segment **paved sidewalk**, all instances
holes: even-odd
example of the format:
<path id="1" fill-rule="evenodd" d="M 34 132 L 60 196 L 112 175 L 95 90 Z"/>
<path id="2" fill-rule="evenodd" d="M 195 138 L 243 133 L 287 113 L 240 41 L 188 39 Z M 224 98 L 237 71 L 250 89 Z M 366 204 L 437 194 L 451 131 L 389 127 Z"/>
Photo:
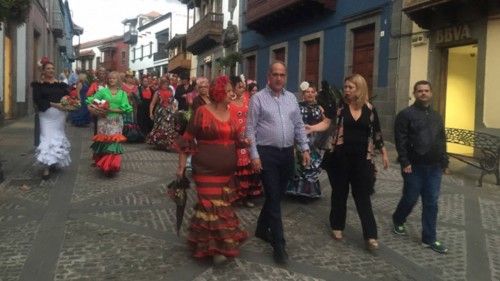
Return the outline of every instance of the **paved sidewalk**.
<path id="1" fill-rule="evenodd" d="M 402 182 L 397 164 L 393 163 L 388 170 L 379 172 L 373 202 L 378 226 L 381 248 L 374 255 L 364 250 L 359 221 L 353 203 L 350 198 L 345 242 L 337 242 L 329 237 L 328 219 L 330 188 L 323 174 L 322 181 L 324 197 L 313 201 L 287 199 L 283 204 L 284 225 L 290 261 L 287 267 L 278 267 L 273 263 L 271 246 L 251 236 L 241 248 L 241 256 L 216 269 L 206 260 L 198 261 L 191 258 L 186 243 L 186 222 L 178 238 L 175 232 L 175 205 L 165 196 L 166 184 L 174 177 L 177 155 L 151 149 L 143 144 L 126 145 L 123 160 L 123 170 L 115 178 L 106 178 L 90 166 L 90 128 L 67 127 L 72 145 L 72 165 L 45 182 L 40 180 L 39 168 L 33 165 L 32 118 L 26 118 L 0 128 L 0 157 L 4 162 L 6 180 L 0 186 L 0 280 L 239 280 L 500 280 L 500 187 L 493 185 L 493 178 L 487 175 L 483 188 L 477 188 L 475 182 L 479 172 L 452 161 L 453 176 L 444 176 L 443 181 L 438 228 L 438 237 L 451 248 L 449 254 L 441 255 L 420 247 L 420 205 L 409 219 L 409 237 L 397 237 L 391 234 L 391 214 L 399 200 Z M 243 227 L 253 234 L 262 200 L 257 200 L 258 207 L 251 209 L 237 208 Z M 190 217 L 195 194 L 190 190 L 186 218 Z M 396 158 L 394 151 L 390 148 L 390 158 Z"/>

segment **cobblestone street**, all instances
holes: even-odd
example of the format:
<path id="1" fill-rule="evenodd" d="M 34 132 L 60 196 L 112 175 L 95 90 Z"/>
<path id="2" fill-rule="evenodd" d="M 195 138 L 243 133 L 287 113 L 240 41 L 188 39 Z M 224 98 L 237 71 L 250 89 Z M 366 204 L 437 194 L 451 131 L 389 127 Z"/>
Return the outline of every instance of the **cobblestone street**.
<path id="1" fill-rule="evenodd" d="M 285 267 L 278 267 L 273 263 L 271 246 L 252 236 L 263 199 L 259 199 L 255 208 L 236 208 L 243 227 L 252 235 L 241 247 L 241 256 L 220 267 L 213 267 L 210 261 L 192 259 L 186 243 L 186 231 L 195 195 L 190 189 L 185 221 L 179 238 L 175 230 L 175 205 L 166 195 L 166 184 L 172 180 L 177 166 L 177 154 L 154 150 L 144 144 L 126 144 L 122 171 L 114 178 L 106 178 L 91 166 L 90 141 L 91 129 L 67 126 L 72 146 L 72 165 L 56 174 L 48 181 L 41 181 L 39 167 L 33 166 L 32 117 L 27 117 L 0 128 L 0 159 L 4 162 L 5 181 L 0 184 L 0 280 L 197 280 L 429 280 L 500 280 L 500 187 L 493 184 L 493 176 L 486 176 L 482 189 L 475 186 L 479 173 L 452 160 L 453 175 L 443 177 L 438 228 L 438 236 L 451 250 L 444 256 L 420 246 L 420 205 L 410 217 L 408 224 L 410 235 L 404 238 L 391 234 L 391 215 L 401 195 L 402 182 L 397 163 L 393 162 L 388 170 L 379 170 L 373 201 L 381 247 L 374 255 L 364 249 L 359 220 L 352 200 L 350 198 L 345 242 L 335 241 L 329 237 L 328 215 L 330 207 L 330 187 L 324 173 L 322 177 L 323 198 L 306 202 L 290 198 L 283 202 L 283 218 L 290 263 Z M 393 148 L 389 150 L 391 160 L 397 158 Z"/>

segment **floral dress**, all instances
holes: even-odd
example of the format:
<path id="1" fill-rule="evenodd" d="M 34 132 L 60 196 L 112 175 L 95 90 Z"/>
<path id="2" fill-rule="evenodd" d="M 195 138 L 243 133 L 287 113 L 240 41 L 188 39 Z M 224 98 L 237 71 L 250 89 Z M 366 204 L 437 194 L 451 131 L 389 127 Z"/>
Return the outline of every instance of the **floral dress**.
<path id="1" fill-rule="evenodd" d="M 173 95 L 171 90 L 158 90 L 155 94 L 159 95 L 159 103 L 156 105 L 154 117 L 154 123 L 153 128 L 149 134 L 146 139 L 146 143 L 153 145 L 160 149 L 166 150 L 170 150 L 175 142 L 179 135 L 175 129 L 175 125 L 173 116 L 175 112 L 176 108 L 175 108 Z"/>
<path id="2" fill-rule="evenodd" d="M 322 158 L 320 149 L 315 145 L 318 134 L 314 133 L 308 135 L 309 146 L 310 148 L 311 164 L 307 167 L 303 167 L 301 163 L 300 150 L 297 148 L 297 159 L 294 178 L 289 183 L 286 194 L 316 198 L 321 196 L 321 192 L 319 180 L 319 176 L 321 172 L 321 168 L 320 166 Z M 313 125 L 320 123 L 323 119 L 323 114 L 321 108 L 318 103 L 311 104 L 304 102 L 300 102 L 299 106 L 302 116 L 304 124 Z"/>
<path id="3" fill-rule="evenodd" d="M 192 248 L 194 257 L 202 257 L 215 255 L 234 256 L 239 255 L 239 244 L 247 237 L 247 233 L 240 229 L 238 219 L 230 203 L 238 198 L 234 185 L 234 175 L 236 168 L 236 146 L 242 132 L 240 126 L 230 118 L 226 123 L 219 120 L 203 105 L 198 109 L 188 125 L 186 131 L 177 143 L 177 148 L 181 151 L 192 155 L 192 177 L 195 182 L 198 198 L 189 229 L 188 242 Z"/>
<path id="4" fill-rule="evenodd" d="M 97 121 L 97 134 L 91 139 L 95 142 L 91 146 L 96 167 L 100 168 L 103 172 L 108 173 L 118 172 L 120 170 L 121 162 L 121 155 L 124 151 L 121 142 L 124 142 L 128 139 L 122 134 L 123 126 L 123 118 L 121 113 L 108 112 L 105 117 L 99 117 Z M 122 110 L 124 114 L 128 113 L 132 111 L 132 106 L 129 104 L 127 95 L 124 91 L 119 90 L 113 95 L 108 88 L 103 88 L 93 95 L 94 96 L 87 97 L 87 104 L 92 104 L 94 99 L 105 100 L 108 102 L 110 109 L 118 109 Z"/>
<path id="5" fill-rule="evenodd" d="M 122 90 L 127 93 L 129 103 L 132 107 L 132 111 L 123 115 L 124 123 L 123 131 L 123 135 L 127 138 L 127 142 L 140 142 L 144 141 L 144 136 L 137 122 L 138 99 L 137 95 L 138 89 L 136 85 L 124 83 L 122 85 Z"/>
<path id="6" fill-rule="evenodd" d="M 238 189 L 239 198 L 245 198 L 249 196 L 257 196 L 261 194 L 263 189 L 259 174 L 254 172 L 254 171 L 251 165 L 250 153 L 247 147 L 237 148 L 237 159 L 236 182 Z M 245 128 L 247 117 L 249 101 L 249 95 L 246 91 L 243 96 L 243 102 L 241 106 L 235 103 L 231 103 L 229 107 L 232 119 L 237 121 L 241 125 L 243 130 L 245 130 Z"/>

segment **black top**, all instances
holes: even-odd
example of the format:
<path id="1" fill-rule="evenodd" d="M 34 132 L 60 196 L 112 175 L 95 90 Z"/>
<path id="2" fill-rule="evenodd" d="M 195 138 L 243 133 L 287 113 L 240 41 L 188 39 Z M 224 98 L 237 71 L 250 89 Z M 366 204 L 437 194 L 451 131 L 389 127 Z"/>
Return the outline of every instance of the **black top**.
<path id="1" fill-rule="evenodd" d="M 33 90 L 33 99 L 34 103 L 38 110 L 43 112 L 50 108 L 50 102 L 59 103 L 62 97 L 69 94 L 69 87 L 66 83 L 60 82 L 49 83 L 47 82 L 37 82 L 39 81 L 30 83 Z"/>
<path id="2" fill-rule="evenodd" d="M 348 106 L 343 111 L 343 131 L 344 142 L 343 146 L 346 152 L 356 153 L 360 153 L 364 154 L 367 152 L 368 140 L 370 133 L 370 111 L 368 107 L 364 105 L 361 110 L 362 111 L 360 117 L 356 121 L 353 117 Z"/>
<path id="3" fill-rule="evenodd" d="M 395 122 L 395 136 L 396 146 L 398 153 L 398 160 L 403 168 L 411 164 L 440 164 L 443 168 L 448 166 L 448 158 L 446 152 L 446 137 L 442 118 L 437 112 L 428 106 L 424 106 L 417 103 L 403 110 L 397 114 Z"/>
<path id="4" fill-rule="evenodd" d="M 323 113 L 322 113 L 320 105 L 316 103 L 314 104 L 310 104 L 304 101 L 299 103 L 299 107 L 302 117 L 304 124 L 311 125 L 315 125 L 319 123 L 323 120 Z"/>
<path id="5" fill-rule="evenodd" d="M 185 89 L 185 85 L 178 85 L 176 89 L 174 97 L 178 102 L 178 109 L 181 110 L 188 110 L 188 105 L 186 100 L 187 99 L 181 96 L 183 95 L 193 91 L 194 87 L 190 83 Z"/>

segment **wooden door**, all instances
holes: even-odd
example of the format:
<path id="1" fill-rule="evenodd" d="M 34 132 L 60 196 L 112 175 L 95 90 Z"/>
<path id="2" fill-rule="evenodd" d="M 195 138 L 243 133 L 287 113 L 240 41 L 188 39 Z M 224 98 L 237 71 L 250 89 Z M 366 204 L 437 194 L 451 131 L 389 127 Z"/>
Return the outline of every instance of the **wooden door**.
<path id="1" fill-rule="evenodd" d="M 248 79 L 255 80 L 256 74 L 256 57 L 257 56 L 253 55 L 246 58 L 246 74 Z"/>
<path id="2" fill-rule="evenodd" d="M 5 119 L 9 119 L 13 118 L 12 105 L 12 39 L 6 35 L 4 39 L 4 83 L 3 88 L 4 86 L 3 101 L 3 113 Z"/>
<path id="3" fill-rule="evenodd" d="M 375 41 L 375 24 L 370 25 L 361 27 L 353 30 L 354 47 L 353 45 L 353 72 L 362 75 L 366 80 L 368 85 L 369 97 L 372 98 L 373 84 L 374 57 Z"/>
<path id="4" fill-rule="evenodd" d="M 305 62 L 304 77 L 306 81 L 312 82 L 318 85 L 319 77 L 319 73 L 320 51 L 320 39 L 319 38 L 312 40 L 305 42 Z"/>

